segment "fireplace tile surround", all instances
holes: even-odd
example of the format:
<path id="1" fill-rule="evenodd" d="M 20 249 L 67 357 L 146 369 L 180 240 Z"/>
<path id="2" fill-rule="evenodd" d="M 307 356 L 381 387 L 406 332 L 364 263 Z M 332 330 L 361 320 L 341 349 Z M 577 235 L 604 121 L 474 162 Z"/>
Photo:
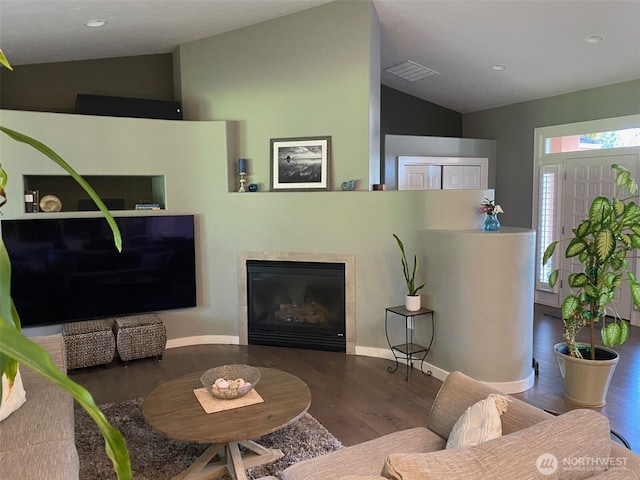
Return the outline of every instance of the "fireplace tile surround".
<path id="1" fill-rule="evenodd" d="M 248 321 L 247 282 L 246 261 L 251 260 L 267 260 L 278 261 L 343 263 L 345 270 L 345 322 L 346 354 L 355 354 L 356 325 L 355 320 L 355 255 L 317 252 L 285 252 L 239 251 L 237 255 L 238 261 L 237 267 L 238 275 L 238 321 L 239 343 L 243 345 L 248 345 Z"/>

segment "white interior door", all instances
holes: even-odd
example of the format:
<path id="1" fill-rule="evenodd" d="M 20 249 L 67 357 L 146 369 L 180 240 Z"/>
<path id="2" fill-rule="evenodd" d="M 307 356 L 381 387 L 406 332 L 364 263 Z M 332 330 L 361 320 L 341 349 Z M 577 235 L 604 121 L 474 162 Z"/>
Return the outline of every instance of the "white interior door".
<path id="1" fill-rule="evenodd" d="M 480 189 L 481 181 L 481 167 L 472 165 L 446 165 L 442 167 L 442 189 Z"/>
<path id="2" fill-rule="evenodd" d="M 488 158 L 462 157 L 402 156 L 397 156 L 397 172 L 398 190 L 467 189 L 488 189 Z M 445 170 L 447 174 L 447 180 L 443 178 Z"/>
<path id="3" fill-rule="evenodd" d="M 481 181 L 481 166 L 475 166 L 471 165 L 469 166 L 464 166 L 463 173 L 463 189 L 480 189 Z"/>
<path id="4" fill-rule="evenodd" d="M 564 219 L 563 238 L 571 238 L 573 229 L 588 217 L 589 207 L 593 199 L 598 196 L 612 197 L 615 190 L 615 172 L 611 167 L 612 163 L 618 164 L 630 170 L 632 178 L 637 179 L 638 154 L 624 155 L 591 155 L 587 157 L 567 159 L 564 204 Z M 562 273 L 561 298 L 565 298 L 571 291 L 567 282 L 568 274 L 581 271 L 581 265 L 576 258 L 568 259 L 563 257 L 562 264 Z M 614 305 L 621 318 L 630 319 L 632 302 L 628 288 L 621 288 L 618 292 Z M 630 270 L 635 271 L 635 260 L 630 254 L 628 258 Z M 558 253 L 563 253 L 568 242 L 564 241 Z"/>
<path id="5" fill-rule="evenodd" d="M 399 190 L 438 190 L 442 188 L 441 172 L 443 168 L 439 165 L 404 165 L 399 176 Z"/>

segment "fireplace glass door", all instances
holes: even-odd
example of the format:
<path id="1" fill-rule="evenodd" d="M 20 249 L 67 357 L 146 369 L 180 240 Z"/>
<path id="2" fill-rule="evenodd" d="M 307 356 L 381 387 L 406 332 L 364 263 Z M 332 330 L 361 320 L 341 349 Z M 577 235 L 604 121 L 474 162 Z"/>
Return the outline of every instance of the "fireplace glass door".
<path id="1" fill-rule="evenodd" d="M 335 351 L 346 351 L 345 326 L 345 272 L 343 263 L 267 261 L 248 260 L 247 264 L 248 326 L 248 344 L 280 346 Z"/>

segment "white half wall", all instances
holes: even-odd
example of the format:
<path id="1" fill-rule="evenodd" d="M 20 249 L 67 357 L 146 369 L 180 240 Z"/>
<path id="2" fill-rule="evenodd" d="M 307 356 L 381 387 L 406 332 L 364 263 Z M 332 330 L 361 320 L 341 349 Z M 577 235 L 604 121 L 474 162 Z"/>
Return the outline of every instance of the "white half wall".
<path id="1" fill-rule="evenodd" d="M 435 312 L 437 340 L 428 356 L 429 362 L 447 371 L 459 370 L 476 379 L 492 384 L 504 392 L 513 393 L 528 389 L 533 385 L 534 373 L 532 368 L 533 352 L 533 315 L 535 234 L 533 230 L 502 227 L 498 232 L 486 232 L 482 230 L 425 230 L 421 235 L 422 243 L 427 259 L 427 271 L 432 272 L 427 302 Z"/>

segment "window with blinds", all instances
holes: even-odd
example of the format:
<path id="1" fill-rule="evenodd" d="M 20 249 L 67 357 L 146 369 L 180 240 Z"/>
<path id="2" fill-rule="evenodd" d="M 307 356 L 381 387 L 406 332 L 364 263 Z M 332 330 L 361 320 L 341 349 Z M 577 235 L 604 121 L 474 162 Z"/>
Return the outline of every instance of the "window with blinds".
<path id="1" fill-rule="evenodd" d="M 547 247 L 550 243 L 558 238 L 557 234 L 558 224 L 557 218 L 558 200 L 558 183 L 559 165 L 541 166 L 540 175 L 539 212 L 538 225 L 538 265 L 537 288 L 551 292 L 555 291 L 549 286 L 548 279 L 551 272 L 556 269 L 556 255 L 546 265 L 542 265 L 542 258 Z"/>

